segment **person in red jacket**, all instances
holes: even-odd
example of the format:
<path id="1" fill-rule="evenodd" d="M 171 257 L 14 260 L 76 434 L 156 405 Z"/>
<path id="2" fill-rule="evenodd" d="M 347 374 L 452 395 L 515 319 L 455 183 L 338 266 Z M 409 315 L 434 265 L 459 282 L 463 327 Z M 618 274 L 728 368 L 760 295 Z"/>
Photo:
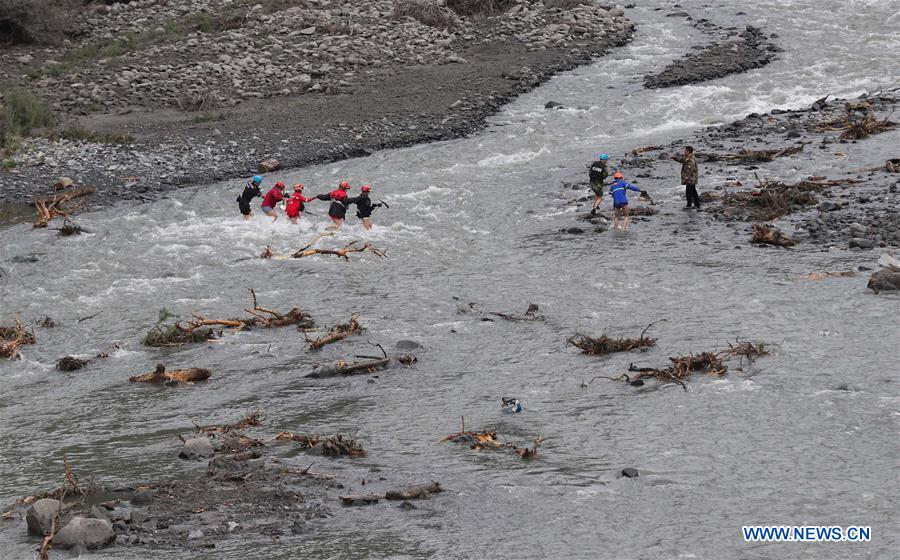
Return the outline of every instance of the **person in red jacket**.
<path id="1" fill-rule="evenodd" d="M 286 214 L 292 223 L 297 224 L 301 213 L 304 209 L 304 204 L 317 199 L 315 197 L 307 198 L 302 193 L 304 185 L 297 183 L 293 188 L 294 192 L 290 199 L 287 201 L 285 210 Z"/>
<path id="2" fill-rule="evenodd" d="M 346 201 L 348 197 L 347 192 L 350 188 L 350 184 L 344 181 L 339 184 L 338 188 L 330 192 L 317 195 L 315 198 L 326 201 L 331 201 L 331 205 L 329 209 L 329 216 L 337 228 L 341 228 L 345 217 L 347 206 Z"/>
<path id="3" fill-rule="evenodd" d="M 277 221 L 278 217 L 275 211 L 276 205 L 284 199 L 284 190 L 287 186 L 282 182 L 280 181 L 275 184 L 275 186 L 266 193 L 261 205 L 261 210 L 267 215 L 273 217 L 273 221 Z"/>

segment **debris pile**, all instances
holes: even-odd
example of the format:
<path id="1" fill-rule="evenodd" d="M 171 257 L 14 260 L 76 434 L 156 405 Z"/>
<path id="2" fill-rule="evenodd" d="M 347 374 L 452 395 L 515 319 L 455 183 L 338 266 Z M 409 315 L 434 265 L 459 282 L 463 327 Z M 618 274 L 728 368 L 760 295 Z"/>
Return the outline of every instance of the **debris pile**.
<path id="1" fill-rule="evenodd" d="M 625 338 L 621 337 L 613 339 L 605 335 L 596 338 L 581 334 L 577 334 L 567 339 L 567 345 L 572 345 L 582 350 L 583 353 L 589 355 L 602 355 L 611 353 L 628 351 L 636 349 L 650 348 L 656 344 L 657 339 L 644 336 L 651 327 L 661 321 L 657 321 L 649 325 L 643 330 L 638 338 Z"/>
<path id="2" fill-rule="evenodd" d="M 764 244 L 787 247 L 793 246 L 797 244 L 797 240 L 784 234 L 779 228 L 769 225 L 753 224 L 752 229 L 753 233 L 750 242 L 754 244 Z"/>
<path id="3" fill-rule="evenodd" d="M 14 326 L 0 326 L 0 358 L 13 359 L 20 358 L 19 347 L 25 345 L 36 344 L 36 338 L 33 332 L 26 329 L 22 324 L 18 316 L 16 317 Z"/>
<path id="4" fill-rule="evenodd" d="M 351 437 L 340 434 L 328 436 L 297 434 L 287 431 L 283 431 L 275 436 L 275 441 L 291 441 L 300 444 L 301 448 L 309 450 L 315 450 L 320 454 L 334 457 L 338 456 L 361 457 L 365 457 L 366 453 L 361 446 L 358 441 Z"/>

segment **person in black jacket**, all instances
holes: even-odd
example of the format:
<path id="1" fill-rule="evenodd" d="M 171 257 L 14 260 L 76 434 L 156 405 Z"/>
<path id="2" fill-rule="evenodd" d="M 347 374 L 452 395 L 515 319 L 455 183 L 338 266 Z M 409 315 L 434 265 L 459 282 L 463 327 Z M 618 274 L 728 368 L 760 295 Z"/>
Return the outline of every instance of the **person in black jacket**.
<path id="1" fill-rule="evenodd" d="M 608 176 L 608 171 L 607 167 L 608 157 L 607 153 L 601 153 L 598 160 L 589 165 L 589 181 L 591 189 L 595 195 L 595 199 L 591 211 L 591 215 L 595 215 L 598 207 L 601 205 L 605 180 Z"/>
<path id="2" fill-rule="evenodd" d="M 333 229 L 337 229 L 341 228 L 345 217 L 347 206 L 347 201 L 348 197 L 347 192 L 350 188 L 350 184 L 343 180 L 336 189 L 328 193 L 323 193 L 316 196 L 317 199 L 331 202 L 328 213 L 333 223 Z"/>
<path id="3" fill-rule="evenodd" d="M 346 199 L 346 204 L 356 204 L 357 208 L 357 217 L 361 219 L 364 229 L 370 230 L 373 225 L 370 219 L 371 215 L 375 207 L 381 207 L 382 203 L 373 204 L 369 196 L 371 189 L 370 185 L 363 185 L 361 188 L 362 193 L 358 196 Z"/>
<path id="4" fill-rule="evenodd" d="M 250 205 L 250 201 L 255 197 L 261 197 L 261 191 L 260 187 L 263 180 L 261 176 L 255 175 L 250 182 L 246 184 L 242 192 L 237 198 L 239 209 L 245 220 L 251 218 L 252 212 Z"/>

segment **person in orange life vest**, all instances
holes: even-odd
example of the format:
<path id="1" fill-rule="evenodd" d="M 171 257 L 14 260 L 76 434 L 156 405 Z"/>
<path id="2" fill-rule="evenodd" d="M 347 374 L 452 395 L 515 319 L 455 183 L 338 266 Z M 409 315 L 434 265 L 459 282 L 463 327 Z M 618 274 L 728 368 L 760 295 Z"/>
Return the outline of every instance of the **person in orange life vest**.
<path id="1" fill-rule="evenodd" d="M 292 223 L 297 224 L 301 213 L 304 209 L 304 204 L 317 199 L 314 197 L 308 198 L 303 195 L 302 192 L 305 186 L 299 183 L 293 186 L 294 193 L 287 202 L 285 210 L 286 214 Z"/>
<path id="2" fill-rule="evenodd" d="M 347 190 L 351 187 L 348 182 L 344 181 L 339 184 L 338 188 L 328 193 L 319 194 L 315 198 L 326 201 L 332 201 L 328 213 L 335 226 L 341 227 L 346 214 L 347 207 L 346 202 L 348 197 Z"/>
<path id="3" fill-rule="evenodd" d="M 275 211 L 276 204 L 284 200 L 284 190 L 287 186 L 282 182 L 280 181 L 275 184 L 275 186 L 266 193 L 261 205 L 261 210 L 267 215 L 273 217 L 273 221 L 277 221 L 278 217 Z"/>

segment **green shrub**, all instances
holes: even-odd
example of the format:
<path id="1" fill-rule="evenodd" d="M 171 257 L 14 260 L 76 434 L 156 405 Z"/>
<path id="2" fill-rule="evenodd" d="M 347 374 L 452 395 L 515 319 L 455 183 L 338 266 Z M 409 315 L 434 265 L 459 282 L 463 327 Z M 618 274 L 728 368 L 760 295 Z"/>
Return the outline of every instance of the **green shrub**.
<path id="1" fill-rule="evenodd" d="M 450 27 L 454 24 L 453 12 L 452 12 L 436 0 L 394 0 L 393 18 L 398 19 L 406 17 L 411 17 L 424 24 L 433 27 L 445 28 Z"/>
<path id="2" fill-rule="evenodd" d="M 5 153 L 10 154 L 14 152 L 17 138 L 29 135 L 33 129 L 50 126 L 53 122 L 53 114 L 45 102 L 26 89 L 20 88 L 13 88 L 2 91 L 3 103 L 0 107 L 0 145 Z"/>

